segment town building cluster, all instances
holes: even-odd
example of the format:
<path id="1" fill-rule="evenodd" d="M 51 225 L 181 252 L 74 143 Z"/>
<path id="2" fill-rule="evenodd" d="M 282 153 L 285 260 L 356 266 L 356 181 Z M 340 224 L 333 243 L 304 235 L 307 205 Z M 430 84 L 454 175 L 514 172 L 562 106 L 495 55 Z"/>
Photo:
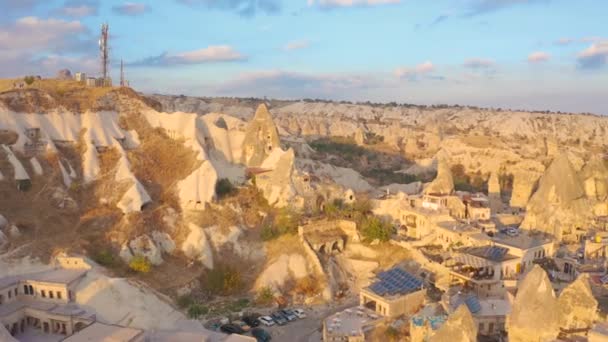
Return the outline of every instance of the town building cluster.
<path id="1" fill-rule="evenodd" d="M 606 203 L 605 195 L 587 208 L 591 217 L 587 223 L 565 234 L 566 230 L 531 229 L 520 226 L 526 216 L 526 211 L 512 209 L 503 201 L 499 186 L 490 184 L 489 194 L 455 191 L 450 169 L 445 161 L 440 159 L 437 178 L 418 194 L 385 194 L 375 201 L 374 212 L 394 222 L 395 231 L 390 242 L 410 251 L 413 260 L 380 272 L 370 286 L 360 289 L 360 305 L 326 318 L 323 324 L 324 341 L 365 341 L 374 329 L 405 321 L 409 322 L 406 335 L 412 341 L 444 341 L 445 336 L 452 336 L 451 341 L 472 341 L 476 339 L 491 341 L 546 341 L 608 341 L 608 330 L 598 314 L 598 298 L 608 294 L 607 252 L 608 246 L 607 218 L 599 208 Z M 608 184 L 608 172 L 583 172 L 581 176 L 593 174 L 592 182 L 580 181 L 587 185 L 587 193 L 597 194 L 596 189 Z M 539 311 L 536 331 L 517 322 L 523 317 L 534 318 Z M 553 180 L 555 171 L 549 166 L 549 179 L 540 179 L 541 187 Z M 548 202 L 563 204 L 564 199 L 547 198 Z M 454 327 L 457 320 L 462 329 L 459 333 Z M 567 163 L 558 156 L 556 163 Z M 553 316 L 543 320 L 547 311 Z M 540 301 L 540 307 L 535 305 L 534 300 Z M 538 195 L 531 202 L 539 201 Z"/>
<path id="2" fill-rule="evenodd" d="M 55 268 L 35 273 L 0 278 L 0 341 L 6 342 L 17 341 L 63 341 L 67 342 L 96 341 L 143 342 L 152 341 L 158 342 L 167 341 L 184 342 L 191 341 L 246 342 L 256 342 L 255 338 L 239 335 L 227 335 L 203 329 L 165 330 L 147 330 L 104 322 L 95 312 L 94 308 L 86 307 L 77 303 L 78 286 L 92 267 L 85 259 L 78 257 L 57 256 L 55 260 Z"/>

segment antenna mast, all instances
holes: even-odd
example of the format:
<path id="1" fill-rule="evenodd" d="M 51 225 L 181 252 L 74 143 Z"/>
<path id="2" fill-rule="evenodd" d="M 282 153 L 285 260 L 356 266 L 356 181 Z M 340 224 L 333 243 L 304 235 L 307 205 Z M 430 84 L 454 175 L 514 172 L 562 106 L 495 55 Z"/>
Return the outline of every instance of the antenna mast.
<path id="1" fill-rule="evenodd" d="M 107 23 L 103 23 L 101 27 L 101 34 L 99 42 L 102 72 L 102 77 L 105 83 L 109 78 L 109 61 L 108 40 L 109 37 L 108 34 L 109 27 Z"/>
<path id="2" fill-rule="evenodd" d="M 123 61 L 121 58 L 120 71 L 120 86 L 122 87 L 126 86 L 124 76 L 124 70 Z"/>

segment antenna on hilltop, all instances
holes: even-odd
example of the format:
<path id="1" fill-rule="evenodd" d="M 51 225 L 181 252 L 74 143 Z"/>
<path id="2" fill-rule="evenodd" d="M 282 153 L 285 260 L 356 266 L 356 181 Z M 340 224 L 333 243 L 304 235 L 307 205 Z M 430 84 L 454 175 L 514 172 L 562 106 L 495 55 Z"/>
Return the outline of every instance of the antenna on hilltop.
<path id="1" fill-rule="evenodd" d="M 109 27 L 107 23 L 103 23 L 101 27 L 101 34 L 99 42 L 102 72 L 102 77 L 105 83 L 109 80 L 109 57 L 108 44 L 109 34 L 108 36 Z"/>
<path id="2" fill-rule="evenodd" d="M 124 70 L 123 61 L 121 58 L 120 71 L 120 86 L 122 87 L 126 86 L 124 76 Z"/>

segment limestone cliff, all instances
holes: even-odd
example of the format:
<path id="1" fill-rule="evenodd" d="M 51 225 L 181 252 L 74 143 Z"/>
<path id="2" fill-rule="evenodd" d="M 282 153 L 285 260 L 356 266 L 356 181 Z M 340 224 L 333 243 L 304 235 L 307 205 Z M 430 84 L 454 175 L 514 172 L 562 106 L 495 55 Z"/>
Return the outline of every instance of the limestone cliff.
<path id="1" fill-rule="evenodd" d="M 517 294 L 513 303 L 511 313 L 508 317 L 506 327 L 509 334 L 509 341 L 513 342 L 546 341 L 553 341 L 557 336 L 559 332 L 559 311 L 558 302 L 555 296 L 552 285 L 545 271 L 540 266 L 535 265 L 532 270 L 528 273 L 519 286 Z"/>
<path id="2" fill-rule="evenodd" d="M 248 166 L 260 166 L 267 156 L 276 148 L 280 147 L 279 133 L 275 124 L 266 106 L 262 103 L 258 108 L 253 118 L 247 128 L 243 142 L 242 149 L 243 153 L 241 162 Z"/>

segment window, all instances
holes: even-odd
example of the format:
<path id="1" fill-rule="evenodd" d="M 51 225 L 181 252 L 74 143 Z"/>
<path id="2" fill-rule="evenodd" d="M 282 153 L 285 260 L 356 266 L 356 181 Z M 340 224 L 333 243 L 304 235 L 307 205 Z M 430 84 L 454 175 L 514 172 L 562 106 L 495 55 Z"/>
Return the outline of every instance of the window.
<path id="1" fill-rule="evenodd" d="M 57 291 L 57 299 L 62 299 L 62 295 L 61 292 Z"/>
<path id="2" fill-rule="evenodd" d="M 14 295 L 17 296 L 18 294 L 18 288 L 15 288 L 14 291 Z"/>
<path id="3" fill-rule="evenodd" d="M 32 285 L 28 285 L 29 290 L 29 294 L 32 295 L 34 295 L 34 290 Z"/>
<path id="4" fill-rule="evenodd" d="M 8 297 L 9 299 L 12 298 L 12 291 L 8 291 Z"/>
<path id="5" fill-rule="evenodd" d="M 53 291 L 49 291 L 49 298 L 53 299 L 54 298 L 54 294 Z"/>
<path id="6" fill-rule="evenodd" d="M 23 287 L 24 289 L 24 293 L 27 294 L 25 295 L 30 294 L 28 290 L 28 285 L 24 285 Z"/>
<path id="7" fill-rule="evenodd" d="M 479 331 L 482 332 L 484 331 L 484 323 L 482 322 L 480 323 L 479 324 Z"/>
<path id="8" fill-rule="evenodd" d="M 41 296 L 44 298 L 46 298 L 46 291 L 45 290 L 41 290 Z"/>
<path id="9" fill-rule="evenodd" d="M 2 304 L 4 300 L 4 296 L 2 295 L 0 295 L 0 304 Z"/>

